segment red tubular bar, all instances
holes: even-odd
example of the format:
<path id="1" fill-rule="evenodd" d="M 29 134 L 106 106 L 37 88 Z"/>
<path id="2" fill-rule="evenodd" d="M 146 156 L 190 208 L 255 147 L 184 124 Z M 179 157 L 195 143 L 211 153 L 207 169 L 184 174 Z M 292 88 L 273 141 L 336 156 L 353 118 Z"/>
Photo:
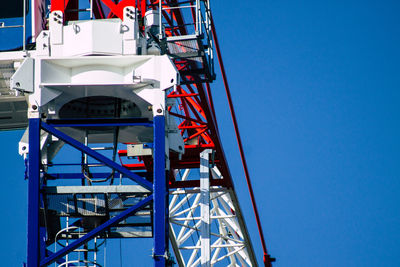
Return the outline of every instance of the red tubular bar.
<path id="1" fill-rule="evenodd" d="M 225 70 L 220 49 L 212 14 L 211 14 L 210 18 L 211 22 L 212 34 L 214 41 L 221 72 L 226 93 L 230 110 L 231 115 L 234 126 L 235 133 L 239 149 L 241 159 L 250 196 L 259 234 L 263 250 L 263 259 L 265 267 L 271 267 L 275 259 L 270 257 L 267 251 L 266 245 L 258 211 L 256 203 L 248 169 L 244 152 L 242 144 L 239 130 L 232 100 Z"/>
<path id="2" fill-rule="evenodd" d="M 210 108 L 216 124 L 216 128 L 218 129 L 218 125 L 217 124 L 215 111 L 214 106 L 213 100 L 211 92 L 211 89 L 209 84 L 208 82 L 206 83 L 207 95 L 208 99 Z"/>
<path id="3" fill-rule="evenodd" d="M 169 112 L 169 114 L 189 121 L 197 122 L 197 123 L 206 125 L 206 123 L 200 120 L 199 120 L 189 117 L 176 113 L 172 112 Z"/>
<path id="4" fill-rule="evenodd" d="M 199 95 L 196 93 L 192 93 L 194 94 L 185 94 L 171 95 L 173 94 L 168 95 L 168 98 L 172 98 L 185 97 L 191 97 Z"/>
<path id="5" fill-rule="evenodd" d="M 207 127 L 208 126 L 202 125 L 192 125 L 190 126 L 178 126 L 178 129 L 197 129 L 201 128 L 203 129 Z"/>
<path id="6" fill-rule="evenodd" d="M 123 164 L 123 166 L 129 170 L 145 170 L 146 168 L 145 169 L 145 164 L 143 163 L 133 163 L 131 164 Z"/>
<path id="7" fill-rule="evenodd" d="M 207 131 L 207 129 L 202 129 L 204 130 L 199 131 L 191 136 L 185 139 L 184 138 L 184 142 L 185 142 L 198 136 Z"/>

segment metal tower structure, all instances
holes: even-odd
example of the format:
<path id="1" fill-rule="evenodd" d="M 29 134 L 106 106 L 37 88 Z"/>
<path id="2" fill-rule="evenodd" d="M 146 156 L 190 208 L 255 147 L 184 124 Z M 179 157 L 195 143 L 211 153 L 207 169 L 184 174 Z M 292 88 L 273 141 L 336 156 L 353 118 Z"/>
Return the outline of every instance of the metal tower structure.
<path id="1" fill-rule="evenodd" d="M 238 201 L 219 133 L 210 84 L 215 79 L 214 56 L 216 52 L 225 86 L 262 244 L 264 265 L 269 267 L 274 260 L 268 255 L 254 198 L 214 25 L 209 0 L 86 0 L 22 0 L 12 12 L 1 13 L 0 36 L 21 36 L 18 47 L 2 39 L 0 57 L 0 129 L 27 129 L 19 144 L 19 152 L 25 158 L 29 186 L 28 203 L 28 251 L 27 266 L 103 266 L 97 254 L 108 238 L 153 238 L 153 252 L 154 266 L 172 266 L 174 262 L 180 266 L 258 266 L 255 254 Z"/>

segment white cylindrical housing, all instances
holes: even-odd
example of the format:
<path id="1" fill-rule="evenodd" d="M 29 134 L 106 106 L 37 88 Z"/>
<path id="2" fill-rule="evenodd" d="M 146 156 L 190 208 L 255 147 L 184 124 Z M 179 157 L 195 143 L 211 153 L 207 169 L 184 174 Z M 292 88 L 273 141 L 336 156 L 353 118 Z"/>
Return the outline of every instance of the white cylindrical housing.
<path id="1" fill-rule="evenodd" d="M 160 26 L 159 15 L 159 11 L 157 10 L 148 10 L 145 14 L 145 19 L 144 21 L 146 29 L 147 27 L 156 26 Z"/>

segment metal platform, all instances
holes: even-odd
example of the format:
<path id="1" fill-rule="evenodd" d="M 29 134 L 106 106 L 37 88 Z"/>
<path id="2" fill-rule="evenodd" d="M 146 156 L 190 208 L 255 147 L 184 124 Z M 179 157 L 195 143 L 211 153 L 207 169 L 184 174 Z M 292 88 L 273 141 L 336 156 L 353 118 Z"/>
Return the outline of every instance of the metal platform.
<path id="1" fill-rule="evenodd" d="M 27 116 L 27 104 L 26 100 L 24 96 L 20 97 L 12 96 L 6 96 L 0 95 L 0 130 L 6 130 L 25 129 L 28 123 Z"/>
<path id="2" fill-rule="evenodd" d="M 186 35 L 184 36 L 172 36 L 166 38 L 167 54 L 171 57 L 175 64 L 185 66 L 180 70 L 181 84 L 184 84 L 210 82 L 215 79 L 215 75 L 213 69 L 212 61 L 209 55 L 206 53 L 207 49 L 203 43 L 204 39 L 204 35 Z"/>
<path id="3" fill-rule="evenodd" d="M 3 55 L 9 55 L 10 57 L 14 57 L 14 60 L 10 59 L 1 60 L 0 56 L 0 130 L 7 130 L 22 129 L 26 128 L 28 122 L 27 117 L 27 102 L 25 96 L 21 96 L 16 94 L 16 92 L 10 89 L 10 79 L 15 72 L 15 66 L 19 64 L 20 60 L 22 60 L 21 54 L 15 53 L 3 53 Z"/>
<path id="4" fill-rule="evenodd" d="M 135 205 L 142 200 L 149 196 L 151 192 L 140 186 L 134 185 L 110 185 L 106 186 L 48 186 L 43 189 L 45 201 L 46 205 L 44 211 L 47 217 L 52 217 L 47 219 L 47 225 L 48 233 L 54 233 L 53 239 L 76 239 L 81 237 L 96 227 L 115 216 L 126 209 Z M 125 238 L 152 237 L 152 224 L 153 218 L 152 209 L 152 205 L 145 206 L 145 208 L 124 220 L 117 225 L 102 233 L 99 238 Z M 72 223 L 74 227 L 63 231 L 60 221 L 64 217 L 79 219 Z"/>
<path id="5" fill-rule="evenodd" d="M 162 21 L 165 26 L 166 38 L 160 42 L 165 45 L 164 49 L 174 62 L 179 70 L 181 78 L 181 84 L 187 84 L 211 82 L 215 80 L 213 50 L 213 43 L 211 31 L 211 13 L 208 1 L 173 1 L 163 7 L 159 1 L 159 21 Z M 193 22 L 188 22 L 188 18 L 193 18 Z"/>

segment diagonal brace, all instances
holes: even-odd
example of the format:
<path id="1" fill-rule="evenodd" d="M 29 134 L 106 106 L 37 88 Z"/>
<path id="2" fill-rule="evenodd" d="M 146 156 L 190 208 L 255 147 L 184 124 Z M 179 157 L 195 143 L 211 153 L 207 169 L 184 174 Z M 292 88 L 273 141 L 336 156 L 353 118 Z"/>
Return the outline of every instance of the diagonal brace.
<path id="1" fill-rule="evenodd" d="M 57 137 L 66 143 L 85 153 L 90 156 L 99 161 L 103 163 L 109 167 L 118 171 L 127 177 L 131 179 L 144 187 L 152 192 L 153 185 L 152 183 L 130 171 L 118 164 L 99 153 L 93 150 L 79 142 L 62 132 L 47 124 L 42 121 L 41 125 L 44 130 Z"/>
<path id="2" fill-rule="evenodd" d="M 46 266 L 50 264 L 86 243 L 110 227 L 120 222 L 126 218 L 132 215 L 141 209 L 145 206 L 151 201 L 153 200 L 153 195 L 151 195 L 146 198 L 135 205 L 120 213 L 120 214 L 104 223 L 98 227 L 94 229 L 82 237 L 78 239 L 69 245 L 41 261 L 40 266 Z"/>

